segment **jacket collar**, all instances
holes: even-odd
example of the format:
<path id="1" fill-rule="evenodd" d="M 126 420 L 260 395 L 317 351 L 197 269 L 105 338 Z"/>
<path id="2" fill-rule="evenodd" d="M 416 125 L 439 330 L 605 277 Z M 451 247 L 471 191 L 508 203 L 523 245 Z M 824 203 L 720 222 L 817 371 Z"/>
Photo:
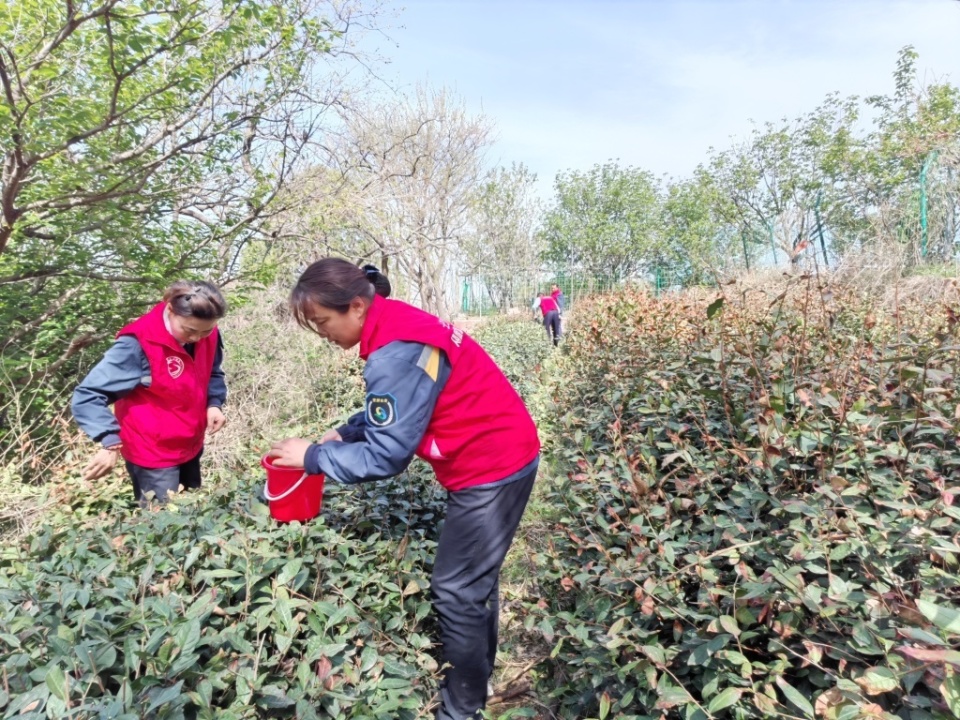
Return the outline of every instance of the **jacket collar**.
<path id="1" fill-rule="evenodd" d="M 388 301 L 380 296 L 375 294 L 372 302 L 367 311 L 362 328 L 359 353 L 362 359 L 366 360 L 371 353 L 377 349 L 374 345 L 374 341 L 377 334 L 378 326 L 383 314 L 387 307 Z"/>
<path id="2" fill-rule="evenodd" d="M 186 352 L 184 346 L 180 344 L 172 334 L 167 325 L 164 314 L 166 303 L 162 302 L 153 308 L 147 316 L 150 331 L 146 339 L 182 353 Z"/>

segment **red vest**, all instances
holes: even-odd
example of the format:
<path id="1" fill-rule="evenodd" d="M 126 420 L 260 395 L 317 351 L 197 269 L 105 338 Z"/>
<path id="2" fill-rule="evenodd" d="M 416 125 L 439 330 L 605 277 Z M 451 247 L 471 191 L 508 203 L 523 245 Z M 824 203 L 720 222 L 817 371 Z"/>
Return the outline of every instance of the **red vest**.
<path id="1" fill-rule="evenodd" d="M 555 298 L 545 296 L 540 298 L 540 306 L 541 310 L 544 315 L 552 311 L 559 311 L 559 307 Z"/>
<path id="2" fill-rule="evenodd" d="M 451 366 L 450 375 L 438 398 L 432 417 L 416 453 L 433 467 L 439 482 L 448 490 L 454 491 L 501 480 L 522 469 L 538 456 L 540 445 L 536 427 L 523 401 L 499 368 L 480 345 L 462 331 L 432 315 L 405 303 L 376 296 L 365 318 L 360 345 L 360 356 L 365 360 L 378 349 L 394 341 L 416 342 L 436 347 L 444 352 Z"/>
<path id="3" fill-rule="evenodd" d="M 172 467 L 193 459 L 202 449 L 207 422 L 207 393 L 217 346 L 218 331 L 195 343 L 193 359 L 165 327 L 163 315 L 166 303 L 160 303 L 148 313 L 121 329 L 117 336 L 132 335 L 138 340 L 152 370 L 150 387 L 139 386 L 115 403 L 115 414 L 120 425 L 123 457 L 134 464 L 149 468 Z"/>

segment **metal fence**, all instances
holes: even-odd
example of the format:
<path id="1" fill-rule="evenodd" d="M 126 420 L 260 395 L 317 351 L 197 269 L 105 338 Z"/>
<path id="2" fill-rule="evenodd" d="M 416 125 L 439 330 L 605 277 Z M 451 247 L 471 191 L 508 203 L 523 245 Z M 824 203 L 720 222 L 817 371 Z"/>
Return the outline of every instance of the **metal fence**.
<path id="1" fill-rule="evenodd" d="M 508 287 L 490 288 L 482 276 L 469 276 L 461 279 L 460 310 L 463 314 L 476 316 L 498 314 L 510 311 L 532 311 L 534 302 L 541 292 L 549 295 L 555 283 L 563 294 L 564 309 L 572 308 L 584 297 L 609 292 L 623 286 L 624 282 L 611 279 L 560 274 L 542 274 L 537 276 L 520 276 L 512 279 Z M 672 286 L 667 273 L 655 272 L 651 277 L 635 279 L 631 282 L 646 282 L 655 293 Z"/>

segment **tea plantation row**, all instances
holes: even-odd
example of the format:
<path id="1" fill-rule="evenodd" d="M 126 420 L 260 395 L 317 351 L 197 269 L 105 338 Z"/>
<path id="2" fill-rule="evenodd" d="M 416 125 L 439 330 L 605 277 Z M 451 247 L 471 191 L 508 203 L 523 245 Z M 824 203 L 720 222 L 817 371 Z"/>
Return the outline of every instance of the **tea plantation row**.
<path id="1" fill-rule="evenodd" d="M 900 718 L 914 720 L 960 717 L 960 511 L 955 503 L 958 464 L 957 303 L 885 310 L 868 297 L 796 277 L 768 293 L 725 285 L 722 295 L 653 298 L 639 290 L 581 305 L 561 354 L 552 352 L 540 328 L 529 322 L 492 322 L 474 333 L 494 354 L 537 413 L 546 443 L 547 460 L 508 575 L 522 578 L 522 635 L 512 625 L 505 642 L 544 654 L 533 670 L 537 705 L 562 718 Z M 437 672 L 427 587 L 442 506 L 442 494 L 421 467 L 397 480 L 358 489 L 328 489 L 323 518 L 307 527 L 275 525 L 258 497 L 260 473 L 243 470 L 157 514 L 128 510 L 125 489 L 101 489 L 85 499 L 66 493 L 73 504 L 22 541 L 0 550 L 0 710 L 4 717 L 139 718 L 415 718 L 430 713 Z M 508 716 L 532 716 L 535 710 L 517 708 Z"/>
<path id="2" fill-rule="evenodd" d="M 960 520 L 958 466 L 957 305 L 951 303 L 884 311 L 869 298 L 800 277 L 773 292 L 745 294 L 727 285 L 722 296 L 659 298 L 635 291 L 578 308 L 578 332 L 571 336 L 553 398 L 556 418 L 551 434 L 554 469 L 562 478 L 547 492 L 547 504 L 559 509 L 537 555 L 542 595 L 529 601 L 528 630 L 550 644 L 537 688 L 563 718 L 823 717 L 832 720 L 866 717 L 923 720 L 960 716 Z"/>

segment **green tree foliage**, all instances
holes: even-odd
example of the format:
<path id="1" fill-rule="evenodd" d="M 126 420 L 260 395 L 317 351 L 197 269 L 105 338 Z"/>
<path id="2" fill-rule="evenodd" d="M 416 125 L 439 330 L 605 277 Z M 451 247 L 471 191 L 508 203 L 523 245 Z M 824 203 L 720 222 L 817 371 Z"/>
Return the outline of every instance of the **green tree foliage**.
<path id="1" fill-rule="evenodd" d="M 729 149 L 712 155 L 706 170 L 732 212 L 724 213 L 731 230 L 742 235 L 745 247 L 763 248 L 769 259 L 776 252 L 778 261 L 799 261 L 806 257 L 822 262 L 856 250 L 903 257 L 898 261 L 908 265 L 922 260 L 920 223 L 921 203 L 919 182 L 922 168 L 931 161 L 928 188 L 930 259 L 952 259 L 956 236 L 960 186 L 956 180 L 960 153 L 960 90 L 946 83 L 919 84 L 916 74 L 916 52 L 908 47 L 901 52 L 894 75 L 894 94 L 860 99 L 831 96 L 811 113 L 796 120 L 763 124 L 742 142 Z M 866 132 L 861 129 L 864 115 L 873 118 Z"/>
<path id="2" fill-rule="evenodd" d="M 540 264 L 540 237 L 534 232 L 540 208 L 534 189 L 536 177 L 524 164 L 515 164 L 510 168 L 499 167 L 490 171 L 476 193 L 474 209 L 476 214 L 473 234 L 464 241 L 465 262 L 470 273 L 481 280 L 494 306 L 503 310 L 517 302 L 530 301 L 528 296 L 520 296 L 529 289 L 523 281 L 534 276 Z"/>
<path id="3" fill-rule="evenodd" d="M 728 234 L 740 236 L 742 248 L 740 259 L 748 267 L 759 261 L 797 261 L 814 236 L 819 237 L 820 223 L 834 220 L 833 211 L 839 198 L 849 191 L 848 177 L 844 171 L 844 154 L 848 152 L 852 128 L 858 117 L 857 105 L 852 101 L 842 101 L 836 96 L 831 96 L 812 113 L 792 121 L 770 122 L 754 129 L 747 139 L 722 152 L 713 153 L 706 170 L 699 171 L 707 174 L 718 191 L 711 204 L 728 226 Z M 819 261 L 824 261 L 822 243 L 814 248 L 821 251 Z M 854 230 L 854 225 L 847 223 L 846 231 Z"/>
<path id="4" fill-rule="evenodd" d="M 865 102 L 880 114 L 872 132 L 866 137 L 862 150 L 854 155 L 853 167 L 863 177 L 860 207 L 863 215 L 888 235 L 896 238 L 908 253 L 908 262 L 918 262 L 925 256 L 920 246 L 920 201 L 918 181 L 924 165 L 936 155 L 939 159 L 929 180 L 941 197 L 931 207 L 934 215 L 933 234 L 936 238 L 931 258 L 951 259 L 954 251 L 957 210 L 960 194 L 957 172 L 960 167 L 960 88 L 945 82 L 919 83 L 916 67 L 918 56 L 912 47 L 906 47 L 900 54 L 894 75 L 895 89 L 893 96 L 872 96 Z"/>
<path id="5" fill-rule="evenodd" d="M 663 222 L 667 261 L 673 270 L 673 276 L 685 284 L 695 284 L 709 282 L 712 272 L 736 264 L 739 242 L 734 228 L 724 220 L 734 212 L 729 199 L 723 194 L 711 175 L 699 166 L 692 179 L 669 184 L 663 204 Z M 749 261 L 749 256 L 739 258 L 739 264 Z"/>
<path id="6" fill-rule="evenodd" d="M 700 283 L 720 273 L 784 263 L 829 266 L 848 257 L 866 254 L 868 263 L 905 269 L 923 262 L 953 260 L 960 235 L 960 89 L 945 81 L 920 82 L 916 73 L 917 53 L 908 46 L 898 55 L 892 94 L 867 98 L 829 96 L 814 110 L 795 119 L 763 123 L 729 148 L 711 151 L 690 178 L 670 179 L 661 196 L 645 172 L 608 163 L 585 173 L 570 171 L 557 176 L 554 204 L 545 217 L 543 234 L 548 243 L 546 259 L 565 273 L 589 272 L 617 279 L 657 267 L 682 283 Z M 660 212 L 662 222 L 651 220 Z"/>
<path id="7" fill-rule="evenodd" d="M 555 267 L 601 278 L 620 280 L 646 272 L 656 264 L 662 255 L 662 237 L 660 223 L 659 186 L 650 172 L 609 162 L 585 172 L 571 171 L 559 173 L 555 181 L 555 203 L 545 214 L 542 233 L 547 246 L 545 257 Z"/>
<path id="8" fill-rule="evenodd" d="M 318 107 L 313 97 L 323 77 L 316 63 L 334 50 L 354 7 L 326 6 L 314 0 L 225 1 L 89 0 L 70 2 L 26 0 L 0 5 L 0 277 L 1 379 L 0 408 L 8 403 L 12 390 L 37 389 L 75 372 L 78 351 L 101 343 L 126 319 L 144 310 L 168 281 L 179 276 L 204 276 L 224 281 L 257 267 L 241 263 L 246 243 L 259 235 L 273 211 L 271 201 L 292 171 L 317 123 Z M 42 391 L 33 399 L 43 405 Z"/>

